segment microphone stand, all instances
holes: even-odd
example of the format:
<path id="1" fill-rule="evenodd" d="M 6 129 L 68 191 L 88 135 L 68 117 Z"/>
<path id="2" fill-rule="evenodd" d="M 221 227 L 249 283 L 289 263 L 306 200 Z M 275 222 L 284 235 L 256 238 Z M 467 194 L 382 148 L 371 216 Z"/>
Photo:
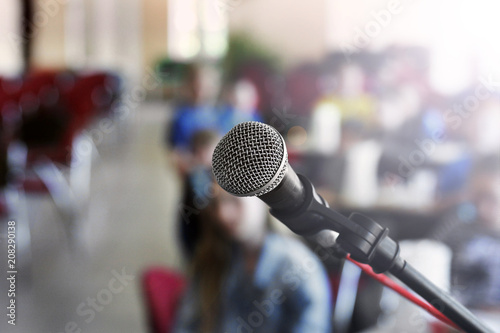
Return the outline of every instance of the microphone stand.
<path id="1" fill-rule="evenodd" d="M 370 265 L 375 273 L 389 272 L 426 300 L 463 330 L 468 333 L 491 333 L 491 330 L 486 327 L 466 308 L 447 293 L 436 286 L 408 263 L 399 255 L 399 244 L 388 236 L 389 230 L 381 226 L 372 219 L 358 213 L 354 213 L 348 218 L 330 209 L 325 201 L 316 192 L 310 181 L 302 175 L 298 176 L 303 185 L 305 193 L 304 203 L 296 210 L 290 213 L 280 210 L 271 209 L 271 214 L 283 222 L 294 232 L 303 236 L 313 235 L 323 230 L 332 230 L 338 232 L 337 244 L 356 261 Z"/>

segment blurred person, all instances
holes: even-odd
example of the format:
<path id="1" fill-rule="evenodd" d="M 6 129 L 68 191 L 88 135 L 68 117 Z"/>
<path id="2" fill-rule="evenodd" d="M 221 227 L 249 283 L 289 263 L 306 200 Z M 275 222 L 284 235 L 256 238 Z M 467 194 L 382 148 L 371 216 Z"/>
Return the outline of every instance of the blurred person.
<path id="1" fill-rule="evenodd" d="M 471 98 L 474 95 L 471 90 L 465 97 L 461 95 L 461 100 L 453 106 L 456 111 L 451 119 L 452 125 L 460 131 L 461 129 L 473 152 L 482 156 L 498 152 L 500 151 L 500 96 L 494 96 L 480 101 L 477 97 Z"/>
<path id="2" fill-rule="evenodd" d="M 445 134 L 442 145 L 445 149 L 437 150 L 434 155 L 441 161 L 446 161 L 438 171 L 438 186 L 437 191 L 443 206 L 457 204 L 461 194 L 465 191 L 469 178 L 473 177 L 472 166 L 491 154 L 497 154 L 500 150 L 500 101 L 496 95 L 481 101 L 474 96 L 473 89 L 447 100 L 447 106 L 442 108 L 441 120 L 445 128 Z"/>
<path id="3" fill-rule="evenodd" d="M 500 258 L 498 254 L 500 250 L 500 163 L 499 154 L 482 159 L 476 163 L 468 188 L 467 196 L 464 201 L 449 213 L 445 217 L 439 228 L 433 233 L 443 240 L 453 250 L 452 273 L 452 286 L 458 297 L 465 305 L 475 309 L 500 311 Z"/>
<path id="4" fill-rule="evenodd" d="M 418 147 L 414 141 L 422 139 L 425 136 L 423 128 L 422 113 L 422 102 L 417 92 L 412 86 L 406 85 L 402 85 L 396 88 L 392 87 L 388 87 L 379 93 L 378 97 L 379 101 L 377 112 L 377 124 L 383 149 L 382 155 L 379 162 L 378 173 L 382 183 L 386 180 L 386 175 L 391 174 L 397 175 L 407 182 L 408 178 L 413 175 L 415 169 L 413 165 L 408 163 L 408 155 Z M 417 165 L 420 167 L 425 165 Z"/>
<path id="5" fill-rule="evenodd" d="M 401 129 L 408 126 L 409 120 L 417 117 L 422 107 L 422 101 L 416 89 L 415 89 L 410 85 L 405 84 L 394 88 L 387 88 L 378 95 L 379 103 L 376 116 L 378 125 L 385 133 L 404 132 Z"/>
<path id="6" fill-rule="evenodd" d="M 202 213 L 202 234 L 192 264 L 190 284 L 180 307 L 174 332 L 283 332 L 330 332 L 331 303 L 329 286 L 325 272 L 318 258 L 297 240 L 284 237 L 268 231 L 266 206 L 258 198 L 241 198 L 230 195 L 214 183 L 212 201 Z"/>
<path id="7" fill-rule="evenodd" d="M 417 46 L 404 46 L 392 45 L 380 53 L 383 60 L 377 68 L 376 79 L 378 83 L 377 87 L 373 87 L 377 90 L 380 88 L 384 89 L 397 87 L 403 84 L 412 84 L 422 91 L 428 90 L 429 61 L 429 50 L 423 47 Z"/>
<path id="8" fill-rule="evenodd" d="M 290 102 L 290 113 L 294 115 L 301 115 L 309 117 L 316 102 L 321 94 L 321 85 L 325 85 L 328 83 L 326 77 L 323 83 L 320 76 L 321 70 L 318 64 L 311 62 L 303 63 L 292 69 L 286 74 L 285 81 L 285 98 Z"/>
<path id="9" fill-rule="evenodd" d="M 220 126 L 223 133 L 227 132 L 238 123 L 249 121 L 262 121 L 259 110 L 257 108 L 259 98 L 257 90 L 254 84 L 250 81 L 246 79 L 241 79 L 227 83 L 222 91 L 221 112 L 221 117 Z"/>
<path id="10" fill-rule="evenodd" d="M 351 120 L 343 122 L 341 126 L 339 149 L 332 155 L 326 158 L 315 166 L 309 164 L 308 169 L 312 170 L 313 181 L 318 184 L 318 191 L 329 203 L 332 206 L 338 205 L 341 196 L 345 186 L 345 178 L 348 171 L 348 156 L 350 151 L 364 140 L 363 134 L 363 126 L 360 122 Z"/>
<path id="11" fill-rule="evenodd" d="M 388 88 L 380 93 L 380 107 L 378 111 L 378 120 L 383 147 L 383 152 L 379 162 L 378 173 L 381 190 L 381 201 L 388 204 L 404 205 L 408 207 L 431 210 L 438 205 L 448 205 L 455 200 L 454 196 L 464 188 L 467 176 L 470 172 L 470 161 L 466 152 L 461 150 L 455 141 L 450 138 L 446 122 L 442 115 L 442 106 L 413 84 L 405 83 L 396 88 Z"/>
<path id="12" fill-rule="evenodd" d="M 189 170 L 189 166 L 191 157 L 189 153 L 189 147 L 193 134 L 198 131 L 206 129 L 213 130 L 220 132 L 220 112 L 217 108 L 215 102 L 218 86 L 216 78 L 217 74 L 208 69 L 192 65 L 188 71 L 185 85 L 182 91 L 182 97 L 179 103 L 175 106 L 174 115 L 169 128 L 167 141 L 172 150 L 173 159 L 176 166 L 181 175 L 185 175 Z"/>
<path id="13" fill-rule="evenodd" d="M 349 121 L 357 121 L 363 124 L 365 130 L 370 129 L 374 123 L 376 107 L 375 101 L 365 90 L 365 75 L 362 69 L 358 64 L 343 64 L 338 73 L 337 85 L 333 91 L 319 100 L 314 108 L 311 118 L 310 129 L 310 150 L 322 154 L 331 155 L 338 149 L 340 141 L 340 127 L 342 122 Z"/>
<path id="14" fill-rule="evenodd" d="M 360 65 L 352 63 L 354 64 L 347 64 L 341 67 L 338 77 L 338 86 L 336 90 L 329 98 L 333 104 L 337 106 L 341 114 L 343 121 L 354 119 L 359 121 L 366 125 L 371 125 L 374 119 L 375 113 L 375 101 L 366 91 L 365 87 L 366 83 L 366 76 Z"/>
<path id="15" fill-rule="evenodd" d="M 216 132 L 212 130 L 200 130 L 192 136 L 190 146 L 190 152 L 191 156 L 189 168 L 183 180 L 183 192 L 181 214 L 179 221 L 179 229 L 181 245 L 187 258 L 191 259 L 194 253 L 194 249 L 200 237 L 200 211 L 206 208 L 210 201 L 212 180 L 211 158 L 216 145 L 220 139 L 220 135 Z"/>
<path id="16" fill-rule="evenodd" d="M 210 78 L 217 74 L 203 71 L 199 69 L 192 70 L 187 89 L 187 99 L 177 106 L 170 128 L 170 137 L 169 142 L 173 150 L 174 161 L 178 170 L 182 175 L 188 173 L 191 160 L 189 149 L 189 143 L 193 135 L 200 130 L 212 130 L 222 136 L 238 123 L 251 120 L 258 121 L 262 120 L 257 109 L 258 97 L 255 87 L 250 81 L 242 79 L 227 83 L 222 90 L 221 102 L 217 102 L 218 84 L 213 84 Z"/>

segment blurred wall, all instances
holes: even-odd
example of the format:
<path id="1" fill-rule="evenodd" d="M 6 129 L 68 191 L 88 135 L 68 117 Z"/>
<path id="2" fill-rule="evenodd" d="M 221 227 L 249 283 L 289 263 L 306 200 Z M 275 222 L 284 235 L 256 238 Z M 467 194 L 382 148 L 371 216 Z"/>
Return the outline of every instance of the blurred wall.
<path id="1" fill-rule="evenodd" d="M 33 43 L 32 64 L 34 68 L 67 68 L 80 69 L 84 68 L 120 70 L 125 76 L 138 78 L 145 72 L 146 66 L 152 66 L 156 59 L 166 53 L 166 29 L 167 0 L 33 0 L 33 19 L 27 23 L 33 27 Z M 4 0 L 0 16 L 0 74 L 15 74 L 21 70 L 21 44 L 26 37 L 21 35 L 20 8 L 18 0 Z"/>
<path id="2" fill-rule="evenodd" d="M 143 37 L 143 56 L 144 60 L 143 62 L 144 66 L 152 67 L 160 58 L 165 57 L 167 50 L 167 10 L 168 0 L 143 0 L 143 27 L 142 31 Z"/>
<path id="3" fill-rule="evenodd" d="M 140 78 L 144 72 L 143 59 L 143 23 L 146 19 L 142 16 L 143 10 L 143 0 L 81 0 L 86 2 L 86 10 L 85 14 L 86 28 L 86 42 L 87 66 L 91 68 L 97 68 L 117 70 L 127 77 L 131 80 L 136 80 Z"/>
<path id="4" fill-rule="evenodd" d="M 34 26 L 33 41 L 32 66 L 36 68 L 59 68 L 65 66 L 65 45 L 64 41 L 65 33 L 65 20 L 66 2 L 59 3 L 58 1 L 35 0 L 33 10 L 33 18 L 30 24 Z"/>
<path id="5" fill-rule="evenodd" d="M 243 31 L 248 33 L 278 54 L 284 61 L 288 65 L 300 62 L 304 60 L 319 60 L 327 50 L 326 36 L 327 0 L 304 1 L 300 0 L 219 0 L 228 13 L 230 32 Z"/>
<path id="6" fill-rule="evenodd" d="M 424 46 L 429 45 L 434 37 L 433 32 L 439 19 L 439 11 L 435 2 L 428 0 L 413 1 L 403 0 L 326 0 L 328 16 L 326 35 L 329 49 L 342 49 L 346 47 L 379 49 L 395 43 L 406 45 L 417 45 Z"/>
<path id="7" fill-rule="evenodd" d="M 356 51 L 364 49 L 380 49 L 391 44 L 416 45 L 427 46 L 435 43 L 434 29 L 440 24 L 440 11 L 436 10 L 436 3 L 429 0 L 414 1 L 400 0 L 318 0 L 314 1 L 292 0 L 218 0 L 229 15 L 229 26 L 231 32 L 244 31 L 272 49 L 283 59 L 286 65 L 294 64 L 304 60 L 313 61 L 323 57 L 325 53 L 332 51 Z"/>

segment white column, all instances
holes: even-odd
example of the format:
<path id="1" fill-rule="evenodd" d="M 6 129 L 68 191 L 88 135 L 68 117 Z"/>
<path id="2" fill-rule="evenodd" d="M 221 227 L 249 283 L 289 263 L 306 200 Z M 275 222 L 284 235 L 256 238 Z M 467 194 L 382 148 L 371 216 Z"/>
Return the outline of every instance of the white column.
<path id="1" fill-rule="evenodd" d="M 21 18 L 20 7 L 20 0 L 2 0 L 2 8 L 0 11 L 0 75 L 14 75 L 19 73 L 22 69 L 22 43 L 24 39 L 21 34 L 21 26 L 20 22 Z"/>
<path id="2" fill-rule="evenodd" d="M 101 68 L 114 69 L 118 67 L 116 62 L 117 52 L 117 47 L 118 43 L 126 43 L 127 40 L 118 41 L 117 34 L 118 27 L 117 24 L 118 20 L 124 20 L 118 17 L 118 13 L 119 9 L 115 0 L 91 0 L 91 5 L 90 14 L 87 20 L 88 29 L 90 34 L 89 39 L 89 47 L 90 51 L 89 58 L 89 65 L 93 68 Z"/>
<path id="3" fill-rule="evenodd" d="M 67 67 L 74 69 L 80 69 L 85 67 L 87 61 L 86 34 L 86 17 L 85 4 L 84 0 L 73 0 L 67 2 L 65 16 L 65 58 Z"/>

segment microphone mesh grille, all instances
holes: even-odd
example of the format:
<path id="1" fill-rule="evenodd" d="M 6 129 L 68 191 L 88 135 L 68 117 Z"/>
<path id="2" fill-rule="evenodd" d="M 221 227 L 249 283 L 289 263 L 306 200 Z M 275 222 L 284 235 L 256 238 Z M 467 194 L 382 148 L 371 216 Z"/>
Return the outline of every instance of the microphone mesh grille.
<path id="1" fill-rule="evenodd" d="M 238 124 L 234 127 L 220 140 L 213 153 L 212 162 L 213 172 L 217 182 L 225 191 L 238 196 L 260 196 L 274 189 L 281 181 L 286 173 L 287 163 L 287 151 L 281 136 L 272 126 L 257 122 L 251 121 Z"/>

